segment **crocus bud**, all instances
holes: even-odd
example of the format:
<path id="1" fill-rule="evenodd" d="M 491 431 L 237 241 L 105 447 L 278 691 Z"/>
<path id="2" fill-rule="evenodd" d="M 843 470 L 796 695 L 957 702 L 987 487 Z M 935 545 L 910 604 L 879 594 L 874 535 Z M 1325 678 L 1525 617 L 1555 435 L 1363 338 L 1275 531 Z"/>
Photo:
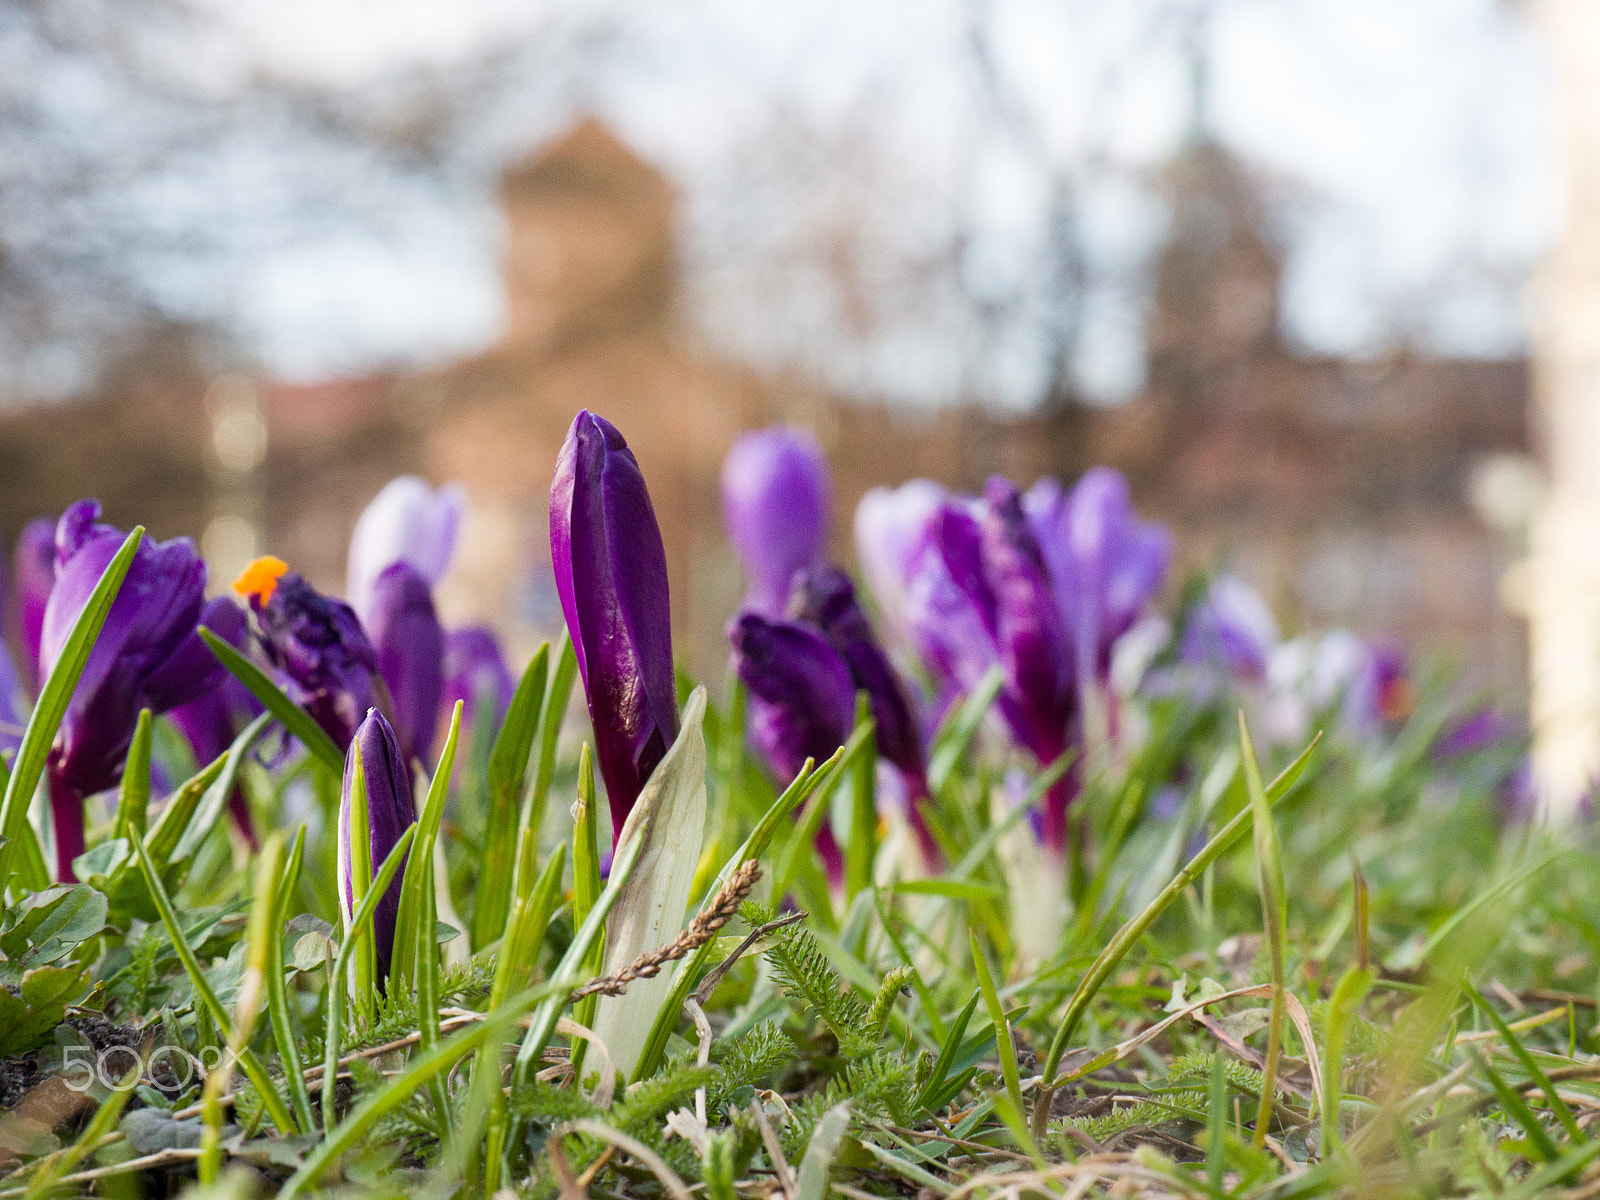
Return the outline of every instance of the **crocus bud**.
<path id="1" fill-rule="evenodd" d="M 417 816 L 409 774 L 393 729 L 377 709 L 371 709 L 359 727 L 347 751 L 339 816 L 338 839 L 338 886 L 342 911 L 347 925 L 355 910 L 351 866 L 351 803 L 358 755 L 366 788 L 369 862 L 373 877 Z M 403 863 L 375 910 L 372 925 L 379 980 L 387 978 L 392 958 L 404 873 Z"/>
<path id="2" fill-rule="evenodd" d="M 393 724 L 405 762 L 426 754 L 432 744 L 443 686 L 444 632 L 438 619 L 428 581 L 409 562 L 399 561 L 382 571 L 372 587 L 365 626 L 377 657 L 378 668 L 392 699 Z"/>
<path id="3" fill-rule="evenodd" d="M 485 715 L 495 728 L 503 721 L 514 694 L 515 685 L 495 634 L 485 626 L 470 626 L 451 631 L 446 636 L 444 646 L 444 694 L 441 706 L 441 713 L 449 713 L 458 700 L 464 703 L 467 723 L 474 723 L 478 718 L 477 706 L 486 701 L 489 707 Z"/>
<path id="4" fill-rule="evenodd" d="M 1265 602 L 1257 592 L 1235 576 L 1224 574 L 1213 579 L 1204 599 L 1188 613 L 1180 646 L 1180 658 L 1191 664 L 1220 666 L 1235 678 L 1245 683 L 1258 684 L 1265 680 L 1269 657 L 1278 640 L 1277 624 Z"/>
<path id="5" fill-rule="evenodd" d="M 58 879 L 72 879 L 71 862 L 84 848 L 82 799 L 117 784 L 141 707 L 160 714 L 216 686 L 223 670 L 196 632 L 204 601 L 206 567 L 189 538 L 162 542 L 143 540 L 93 647 L 50 752 L 48 768 L 56 837 Z M 42 619 L 41 670 L 48 677 L 99 578 L 126 538 L 121 531 L 97 521 L 100 505 L 88 499 L 69 506 L 57 525 L 56 576 Z"/>
<path id="6" fill-rule="evenodd" d="M 803 570 L 795 578 L 789 606 L 790 616 L 815 627 L 844 660 L 856 689 L 866 691 L 871 705 L 878 753 L 897 769 L 905 785 L 908 819 L 931 866 L 937 861 L 937 851 L 916 803 L 929 795 L 922 737 L 903 683 L 878 642 L 864 612 L 858 604 L 852 582 L 840 568 L 830 565 Z"/>
<path id="7" fill-rule="evenodd" d="M 725 527 L 751 584 L 743 607 L 773 617 L 783 615 L 794 573 L 821 560 L 828 530 L 830 482 L 827 464 L 813 435 L 787 426 L 745 433 L 735 440 L 724 462 L 721 487 Z"/>
<path id="8" fill-rule="evenodd" d="M 1172 554 L 1172 535 L 1161 525 L 1139 521 L 1126 479 L 1113 469 L 1098 467 L 1087 471 L 1068 494 L 1053 477 L 1040 478 L 1023 498 L 1023 508 L 1039 542 L 1073 646 L 1075 662 L 1081 678 L 1105 685 L 1109 677 L 1113 645 L 1134 625 L 1160 588 Z"/>
<path id="9" fill-rule="evenodd" d="M 352 535 L 347 566 L 347 599 L 363 622 L 370 624 L 374 589 L 382 572 L 396 562 L 407 562 L 432 586 L 442 579 L 452 561 L 466 498 L 461 484 L 447 483 L 435 491 L 417 476 L 401 476 L 386 484 L 363 511 Z"/>
<path id="10" fill-rule="evenodd" d="M 782 786 L 796 776 L 808 757 L 820 764 L 846 742 L 853 729 L 856 687 L 846 662 L 821 633 L 799 621 L 772 621 L 756 612 L 745 612 L 736 617 L 729 630 L 734 668 L 749 692 L 748 726 L 753 741 Z M 832 877 L 838 877 L 843 863 L 826 822 L 819 830 L 818 848 Z"/>
<path id="11" fill-rule="evenodd" d="M 577 414 L 559 454 L 551 489 L 550 527 L 553 574 L 588 701 L 598 762 L 610 804 L 614 843 L 645 782 L 678 735 L 679 719 L 674 682 L 665 550 L 642 474 L 622 435 L 605 420 L 584 410 Z"/>
<path id="12" fill-rule="evenodd" d="M 15 548 L 13 562 L 20 671 L 30 692 L 36 695 L 41 683 L 40 672 L 41 638 L 45 608 L 55 580 L 56 566 L 55 532 L 57 521 L 49 518 L 38 518 L 24 528 Z"/>
<path id="13" fill-rule="evenodd" d="M 358 724 L 375 702 L 376 653 L 350 605 L 340 600 L 322 595 L 278 559 L 267 557 L 253 561 L 233 584 L 234 590 L 248 600 L 257 622 L 259 642 L 270 663 L 288 679 L 290 696 L 300 703 L 340 748 L 347 748 Z"/>
<path id="14" fill-rule="evenodd" d="M 225 752 L 245 725 L 263 711 L 263 706 L 246 687 L 226 671 L 211 690 L 169 711 L 168 718 L 187 740 L 197 762 L 203 767 Z M 228 597 L 219 596 L 207 602 L 199 624 L 242 652 L 248 652 L 249 632 L 248 617 L 242 608 Z M 242 789 L 236 784 L 229 798 L 230 811 L 240 831 L 254 849 L 258 844 Z"/>
<path id="15" fill-rule="evenodd" d="M 1525 727 L 1494 706 L 1481 706 L 1458 718 L 1443 728 L 1430 747 L 1429 756 L 1433 762 L 1443 762 L 1480 753 L 1491 748 L 1514 748 L 1526 741 L 1527 733 Z"/>

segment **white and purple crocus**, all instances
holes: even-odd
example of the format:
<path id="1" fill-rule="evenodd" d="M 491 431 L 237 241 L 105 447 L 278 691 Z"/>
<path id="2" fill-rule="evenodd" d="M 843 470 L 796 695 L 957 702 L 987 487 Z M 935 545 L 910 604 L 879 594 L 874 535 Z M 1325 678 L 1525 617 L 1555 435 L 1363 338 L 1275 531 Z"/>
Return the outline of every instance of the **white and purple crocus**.
<path id="1" fill-rule="evenodd" d="M 118 783 L 141 707 L 161 714 L 208 692 L 220 682 L 223 669 L 196 633 L 205 607 L 206 568 L 191 540 L 184 537 L 161 543 L 147 538 L 140 546 L 90 654 L 50 752 L 47 771 L 56 844 L 56 875 L 65 882 L 74 878 L 72 862 L 85 848 L 83 800 Z M 124 533 L 99 520 L 99 504 L 85 499 L 66 509 L 56 527 L 54 580 L 42 614 L 40 640 L 40 676 L 48 678 L 100 576 L 124 541 Z"/>
<path id="2" fill-rule="evenodd" d="M 997 665 L 1003 676 L 995 707 L 1015 742 L 1046 766 L 1070 748 L 1083 749 L 1085 710 L 1095 703 L 1114 716 L 1109 681 L 1113 645 L 1144 613 L 1163 582 L 1172 549 L 1167 531 L 1137 518 L 1126 483 L 1115 471 L 1089 471 L 1069 492 L 1047 477 L 1023 494 L 1007 478 L 992 477 L 981 497 L 955 495 L 923 480 L 866 494 L 856 516 L 857 553 L 900 638 L 928 669 L 944 706 L 970 692 Z M 1066 812 L 1079 787 L 1077 764 L 1049 793 L 1037 827 L 1048 849 L 1064 853 L 1067 834 Z"/>
<path id="3" fill-rule="evenodd" d="M 613 847 L 647 780 L 678 737 L 680 722 L 674 679 L 665 549 L 642 473 L 619 430 L 585 409 L 577 414 L 557 458 L 550 498 L 551 559 L 557 589 L 586 693 L 599 769 L 606 789 L 612 819 Z"/>

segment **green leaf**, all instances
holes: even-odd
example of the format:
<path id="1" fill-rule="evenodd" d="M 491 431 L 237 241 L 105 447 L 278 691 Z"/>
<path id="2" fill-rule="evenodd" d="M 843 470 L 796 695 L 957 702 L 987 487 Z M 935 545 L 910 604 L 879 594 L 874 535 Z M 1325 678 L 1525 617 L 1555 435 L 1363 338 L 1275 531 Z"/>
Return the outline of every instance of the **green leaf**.
<path id="1" fill-rule="evenodd" d="M 969 1021 L 982 995 L 982 989 L 974 990 L 970 999 L 957 1016 L 948 1033 L 917 1101 L 918 1110 L 935 1113 L 943 1106 L 934 1102 L 942 1093 Z"/>
<path id="2" fill-rule="evenodd" d="M 1275 1098 L 1276 1078 L 1283 1040 L 1287 981 L 1286 964 L 1286 900 L 1283 870 L 1272 812 L 1243 710 L 1238 713 L 1240 742 L 1250 806 L 1260 902 L 1263 910 L 1264 934 L 1270 962 L 1272 991 L 1267 1044 L 1253 1145 L 1263 1149 Z"/>
<path id="3" fill-rule="evenodd" d="M 80 944 L 104 930 L 108 909 L 106 897 L 86 884 L 57 886 L 30 896 L 7 912 L 0 930 L 0 949 L 11 963 L 31 967 L 54 963 L 65 957 Z"/>
<path id="4" fill-rule="evenodd" d="M 267 709 L 271 714 L 319 760 L 335 773 L 342 773 L 345 758 L 332 740 L 308 713 L 287 696 L 269 676 L 230 644 L 202 626 L 198 631 L 217 658 Z"/>
<path id="5" fill-rule="evenodd" d="M 829 1190 L 829 1168 L 850 1125 L 851 1109 L 849 1101 L 844 1101 L 829 1109 L 816 1124 L 801 1162 L 798 1183 L 798 1200 L 824 1200 Z"/>
<path id="6" fill-rule="evenodd" d="M 182 835 L 171 853 L 171 861 L 184 862 L 196 853 L 223 811 L 236 784 L 238 774 L 248 750 L 270 721 L 270 714 L 263 713 L 250 722 L 233 741 L 225 755 L 222 771 L 206 788 L 195 809 L 193 817 L 183 826 Z"/>
<path id="7" fill-rule="evenodd" d="M 559 737 L 577 672 L 576 654 L 568 631 L 563 628 L 554 653 L 554 665 L 541 709 L 539 733 L 540 757 L 522 824 L 538 834 L 542 826 L 549 789 L 555 769 Z"/>
<path id="8" fill-rule="evenodd" d="M 396 924 L 391 976 L 402 981 L 415 981 L 416 967 L 423 950 L 420 931 L 426 926 L 422 917 L 429 880 L 424 878 L 432 869 L 434 851 L 450 786 L 459 741 L 463 708 L 462 701 L 457 701 L 453 708 L 446 740 L 418 820 L 418 831 L 415 841 L 416 853 L 409 858 L 402 879 L 402 889 Z"/>
<path id="9" fill-rule="evenodd" d="M 151 788 L 150 767 L 152 714 L 150 708 L 143 708 L 140 712 L 123 770 L 113 828 L 118 835 L 130 827 L 143 834 L 146 828 L 146 818 Z"/>
<path id="10" fill-rule="evenodd" d="M 63 1019 L 67 1005 L 82 991 L 88 977 L 86 969 L 47 966 L 33 969 L 22 976 L 20 995 L 0 986 L 0 1055 L 20 1054 L 44 1044 L 51 1032 Z"/>
<path id="11" fill-rule="evenodd" d="M 866 729 L 865 744 L 855 761 L 851 776 L 851 819 L 849 840 L 846 847 L 846 897 L 851 900 L 862 890 L 872 885 L 874 863 L 877 851 L 877 814 L 875 790 L 877 754 L 870 698 L 866 690 L 857 692 L 854 726 L 856 730 Z"/>
<path id="12" fill-rule="evenodd" d="M 548 669 L 549 644 L 542 644 L 524 671 L 491 752 L 487 771 L 488 805 L 472 921 L 472 946 L 476 951 L 500 937 L 507 917 L 521 803 L 529 760 L 538 728 Z"/>
<path id="13" fill-rule="evenodd" d="M 966 756 L 971 743 L 1004 683 L 1004 671 L 997 665 L 990 669 L 973 692 L 954 709 L 935 737 L 933 754 L 929 766 L 928 777 L 931 790 L 936 793 L 942 791 L 957 763 Z"/>
<path id="14" fill-rule="evenodd" d="M 50 749 L 93 646 L 100 633 L 144 535 L 143 526 L 134 527 L 106 567 L 75 622 L 48 679 L 44 683 L 25 730 L 0 807 L 0 891 L 1 895 L 10 884 L 21 826 L 26 823 L 28 808 L 44 770 Z"/>

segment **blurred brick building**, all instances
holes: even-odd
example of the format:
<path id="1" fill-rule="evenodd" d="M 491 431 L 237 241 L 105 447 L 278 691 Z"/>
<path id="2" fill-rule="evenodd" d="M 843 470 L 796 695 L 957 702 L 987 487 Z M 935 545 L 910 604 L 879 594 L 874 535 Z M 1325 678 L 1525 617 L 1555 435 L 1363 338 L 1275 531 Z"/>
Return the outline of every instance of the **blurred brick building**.
<path id="1" fill-rule="evenodd" d="M 1404 358 L 1368 365 L 1294 355 L 1277 337 L 1279 264 L 1246 176 L 1217 150 L 1195 147 L 1168 174 L 1174 233 L 1157 275 L 1145 394 L 1115 410 L 1063 403 L 1022 419 L 965 409 L 918 414 L 821 394 L 798 381 L 760 377 L 698 348 L 678 307 L 671 190 L 661 176 L 595 123 L 583 124 L 506 177 L 508 327 L 489 351 L 439 371 L 289 387 L 206 369 L 182 330 L 136 357 L 110 388 L 74 407 L 9 417 L 0 444 L 0 532 L 11 536 L 25 519 L 92 491 L 119 521 L 143 520 L 159 535 L 208 530 L 206 549 L 223 573 L 256 549 L 271 549 L 329 588 L 342 585 L 345 541 L 360 509 L 387 477 L 407 471 L 466 483 L 472 502 L 461 560 L 442 597 L 450 617 L 490 617 L 526 643 L 560 622 L 548 570 L 546 511 L 551 466 L 573 412 L 587 405 L 623 429 L 647 476 L 667 545 L 680 653 L 700 673 L 720 671 L 722 628 L 743 587 L 721 532 L 716 483 L 722 455 L 739 429 L 783 419 L 814 428 L 832 459 L 837 485 L 836 552 L 848 561 L 850 512 L 867 487 L 924 475 L 970 490 L 996 470 L 1026 482 L 1047 471 L 1069 478 L 1098 461 L 1127 471 L 1142 509 L 1174 526 L 1186 568 L 1227 562 L 1263 590 L 1289 624 L 1342 624 L 1456 652 L 1473 680 L 1515 695 L 1523 689 L 1522 635 L 1496 594 L 1509 554 L 1467 503 L 1469 477 L 1485 457 L 1529 448 L 1527 365 Z"/>

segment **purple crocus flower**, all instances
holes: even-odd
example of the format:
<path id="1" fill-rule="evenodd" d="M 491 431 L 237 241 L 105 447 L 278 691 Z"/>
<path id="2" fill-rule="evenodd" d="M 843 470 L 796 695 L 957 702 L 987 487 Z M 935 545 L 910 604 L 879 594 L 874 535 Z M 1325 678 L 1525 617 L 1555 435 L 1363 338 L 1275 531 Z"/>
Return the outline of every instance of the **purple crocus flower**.
<path id="1" fill-rule="evenodd" d="M 1054 478 L 1040 478 L 1023 498 L 1023 507 L 1047 564 L 1064 621 L 1072 639 L 1074 658 L 1080 680 L 1105 685 L 1110 673 L 1113 644 L 1133 626 L 1161 586 L 1172 552 L 1172 538 L 1164 526 L 1138 521 L 1126 479 L 1113 469 L 1098 467 L 1087 471 L 1068 494 Z"/>
<path id="2" fill-rule="evenodd" d="M 1475 754 L 1494 747 L 1509 746 L 1526 737 L 1525 729 L 1517 722 L 1495 707 L 1486 705 L 1475 709 L 1449 725 L 1439 735 L 1430 748 L 1428 757 L 1438 762 Z"/>
<path id="3" fill-rule="evenodd" d="M 374 590 L 382 573 L 395 562 L 408 562 L 429 585 L 437 585 L 447 571 L 453 557 L 466 500 L 464 489 L 457 483 L 446 484 L 435 490 L 417 476 L 399 476 L 385 485 L 364 510 L 352 534 L 347 567 L 346 597 L 363 622 L 370 627 L 373 614 Z"/>
<path id="4" fill-rule="evenodd" d="M 410 775 L 395 732 L 380 712 L 369 710 L 347 749 L 338 827 L 338 883 L 342 909 L 348 922 L 355 906 L 351 874 L 351 803 L 358 754 L 365 783 L 367 804 L 369 864 L 374 876 L 405 832 L 417 819 Z M 404 874 L 403 864 L 375 909 L 372 925 L 379 980 L 387 979 L 390 967 Z"/>
<path id="5" fill-rule="evenodd" d="M 787 426 L 745 433 L 735 440 L 724 462 L 721 485 L 725 527 L 751 583 L 743 607 L 774 617 L 783 615 L 794 573 L 821 560 L 827 536 L 831 486 L 827 464 L 813 435 Z"/>
<path id="6" fill-rule="evenodd" d="M 642 474 L 621 433 L 603 419 L 583 409 L 576 417 L 558 456 L 550 501 L 551 560 L 559 597 L 585 687 L 596 746 L 596 756 L 609 799 L 614 844 L 646 781 L 678 736 L 679 720 L 674 681 L 665 550 Z"/>
<path id="7" fill-rule="evenodd" d="M 769 619 L 754 611 L 738 615 L 729 629 L 734 668 L 749 691 L 748 725 L 751 737 L 776 777 L 785 785 L 797 775 L 807 758 L 821 764 L 849 739 L 854 723 L 856 684 L 842 655 L 819 631 L 799 621 Z M 842 880 L 843 860 L 831 831 L 825 821 L 818 831 L 817 848 L 833 881 Z"/>
<path id="8" fill-rule="evenodd" d="M 291 698 L 299 702 L 341 749 L 347 748 L 364 713 L 374 706 L 381 678 L 377 676 L 377 654 L 349 604 L 321 594 L 279 559 L 267 557 L 253 561 L 233 584 L 234 590 L 247 599 L 256 618 L 259 642 L 270 664 L 288 679 Z"/>
<path id="9" fill-rule="evenodd" d="M 1269 656 L 1278 639 L 1277 625 L 1269 608 L 1259 594 L 1235 576 L 1224 574 L 1214 578 L 1204 599 L 1188 615 L 1178 653 L 1185 663 L 1219 665 L 1235 678 L 1247 683 L 1258 684 L 1265 680 Z"/>
<path id="10" fill-rule="evenodd" d="M 803 570 L 795 578 L 789 609 L 791 617 L 815 627 L 844 660 L 856 688 L 867 692 L 872 709 L 878 753 L 898 770 L 905 786 L 908 819 L 930 867 L 937 865 L 940 856 L 918 804 L 929 795 L 921 733 L 902 681 L 877 640 L 863 610 L 858 605 L 852 581 L 839 567 L 830 565 Z"/>
<path id="11" fill-rule="evenodd" d="M 13 753 L 19 748 L 24 727 L 24 720 L 20 713 L 20 683 L 8 649 L 0 642 L 0 752 Z"/>
<path id="12" fill-rule="evenodd" d="M 41 683 L 40 672 L 41 637 L 45 610 L 55 579 L 56 569 L 55 533 L 57 521 L 50 518 L 37 518 L 24 528 L 15 548 L 13 562 L 17 608 L 16 616 L 21 672 L 30 693 L 37 695 Z"/>
<path id="13" fill-rule="evenodd" d="M 198 764 L 205 766 L 225 752 L 245 725 L 264 710 L 253 694 L 230 673 L 224 672 L 216 686 L 202 695 L 172 709 L 167 717 L 187 740 Z M 242 652 L 248 652 L 249 632 L 248 617 L 242 608 L 229 598 L 219 596 L 206 603 L 199 624 Z M 253 850 L 259 847 L 242 789 L 236 784 L 229 798 L 230 814 Z"/>
<path id="14" fill-rule="evenodd" d="M 513 696 L 515 685 L 495 634 L 488 627 L 479 625 L 453 630 L 446 635 L 444 645 L 444 694 L 440 711 L 449 714 L 458 700 L 464 703 L 467 724 L 476 721 L 478 704 L 486 700 L 490 707 L 488 715 L 495 728 L 502 723 Z"/>
<path id="15" fill-rule="evenodd" d="M 1345 689 L 1343 700 L 1343 718 L 1359 734 L 1370 735 L 1381 730 L 1385 723 L 1398 723 L 1410 715 L 1415 699 L 1409 676 L 1407 655 L 1399 646 L 1387 639 L 1365 642 L 1361 662 Z"/>
<path id="16" fill-rule="evenodd" d="M 435 609 L 431 588 L 426 578 L 407 561 L 396 561 L 379 574 L 371 590 L 366 628 L 376 655 L 378 668 L 391 697 L 394 729 L 406 762 L 425 755 L 432 745 L 443 687 L 444 634 Z"/>
<path id="17" fill-rule="evenodd" d="M 58 879 L 72 880 L 72 860 L 84 851 L 83 799 L 117 784 L 141 707 L 160 714 L 213 688 L 223 670 L 196 632 L 204 601 L 206 569 L 192 542 L 187 537 L 159 543 L 143 540 L 86 664 L 50 752 L 48 774 L 56 837 Z M 98 521 L 99 503 L 87 499 L 70 506 L 59 520 L 56 538 L 56 578 L 42 618 L 41 673 L 47 677 L 62 652 L 73 626 L 103 572 L 125 539 L 124 533 Z"/>

